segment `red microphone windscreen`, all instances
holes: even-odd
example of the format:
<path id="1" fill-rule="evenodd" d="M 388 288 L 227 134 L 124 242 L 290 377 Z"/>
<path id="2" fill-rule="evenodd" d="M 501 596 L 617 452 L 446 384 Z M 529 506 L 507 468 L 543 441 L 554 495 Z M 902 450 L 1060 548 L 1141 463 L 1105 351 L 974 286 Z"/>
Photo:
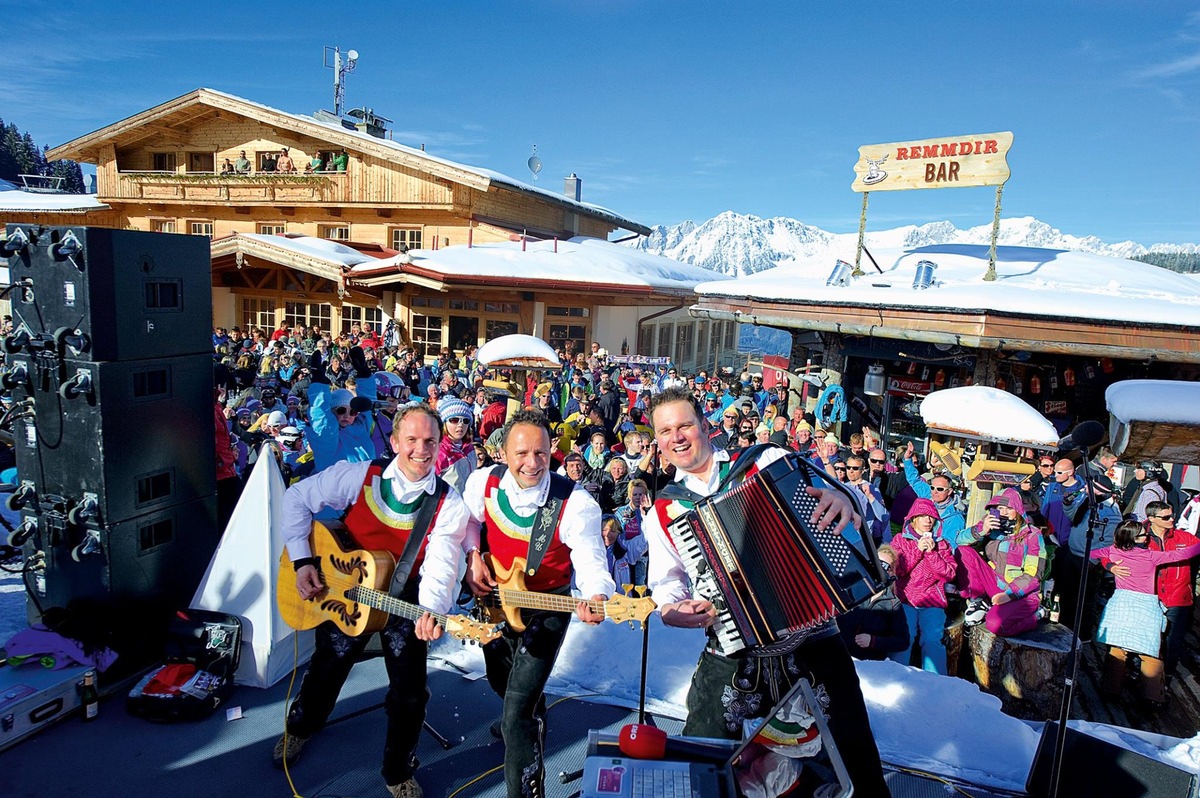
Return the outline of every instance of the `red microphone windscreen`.
<path id="1" fill-rule="evenodd" d="M 628 724 L 621 729 L 619 736 L 619 748 L 624 755 L 640 759 L 662 759 L 665 754 L 668 736 L 662 729 L 646 724 Z"/>

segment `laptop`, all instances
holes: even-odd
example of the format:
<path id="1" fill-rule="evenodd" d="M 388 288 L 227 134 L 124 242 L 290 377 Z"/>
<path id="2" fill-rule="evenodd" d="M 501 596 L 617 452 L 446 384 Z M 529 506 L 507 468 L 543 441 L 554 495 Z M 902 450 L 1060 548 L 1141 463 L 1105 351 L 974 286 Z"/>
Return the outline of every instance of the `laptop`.
<path id="1" fill-rule="evenodd" d="M 742 756 L 751 743 L 760 738 L 767 741 L 771 736 L 770 721 L 779 715 L 777 726 L 788 726 L 781 713 L 799 693 L 809 708 L 818 707 L 809 682 L 801 678 L 758 724 L 751 735 L 741 742 L 714 740 L 703 740 L 705 746 L 728 746 L 730 752 L 723 762 L 674 761 L 637 759 L 621 755 L 616 736 L 595 731 L 590 734 L 589 750 L 582 776 L 581 798 L 739 798 L 736 775 Z M 812 713 L 836 781 L 819 791 L 823 798 L 849 798 L 854 791 L 843 761 L 833 742 L 824 716 L 817 710 Z"/>

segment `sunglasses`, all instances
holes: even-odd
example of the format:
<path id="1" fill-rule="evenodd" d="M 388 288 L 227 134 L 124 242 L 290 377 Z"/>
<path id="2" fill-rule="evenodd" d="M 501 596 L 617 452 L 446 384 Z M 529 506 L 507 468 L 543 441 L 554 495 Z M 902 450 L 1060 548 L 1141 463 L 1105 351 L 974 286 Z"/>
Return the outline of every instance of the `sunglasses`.
<path id="1" fill-rule="evenodd" d="M 1043 463 L 1038 465 L 1039 469 L 1048 469 L 1053 467 L 1053 465 L 1048 463 Z"/>
<path id="2" fill-rule="evenodd" d="M 852 470 L 859 471 L 863 470 L 863 466 L 846 466 L 847 470 Z"/>
<path id="3" fill-rule="evenodd" d="M 836 472 L 844 472 L 848 469 L 845 467 L 836 467 L 835 465 L 834 470 Z"/>
<path id="4" fill-rule="evenodd" d="M 1056 475 L 1063 475 L 1073 473 L 1073 470 L 1055 470 L 1053 473 Z"/>
<path id="5" fill-rule="evenodd" d="M 469 423 L 469 419 L 465 417 L 451 417 L 446 420 L 446 423 L 460 423 L 464 424 Z"/>
<path id="6" fill-rule="evenodd" d="M 1174 519 L 1174 513 L 1164 515 L 1160 515 L 1152 516 L 1152 518 L 1165 521 Z"/>
<path id="7" fill-rule="evenodd" d="M 884 465 L 887 461 L 883 459 L 871 459 L 868 461 L 872 464 L 877 464 Z"/>
<path id="8" fill-rule="evenodd" d="M 818 440 L 822 440 L 826 437 L 823 433 L 819 435 L 815 435 L 814 438 Z"/>
<path id="9" fill-rule="evenodd" d="M 931 486 L 931 492 L 941 493 L 953 491 L 951 487 L 947 487 Z"/>
<path id="10" fill-rule="evenodd" d="M 358 415 L 358 411 L 356 411 L 348 407 L 338 407 L 333 410 L 338 417 L 342 417 L 348 415 Z"/>

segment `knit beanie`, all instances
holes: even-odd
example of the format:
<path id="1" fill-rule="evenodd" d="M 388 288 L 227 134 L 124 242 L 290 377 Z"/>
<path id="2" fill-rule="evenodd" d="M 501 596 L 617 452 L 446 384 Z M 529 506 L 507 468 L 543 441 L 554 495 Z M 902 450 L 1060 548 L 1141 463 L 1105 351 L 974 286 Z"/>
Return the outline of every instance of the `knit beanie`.
<path id="1" fill-rule="evenodd" d="M 473 413 L 469 405 L 457 397 L 451 396 L 442 396 L 437 403 L 437 412 L 442 422 L 446 423 L 448 419 L 458 417 L 473 420 Z"/>

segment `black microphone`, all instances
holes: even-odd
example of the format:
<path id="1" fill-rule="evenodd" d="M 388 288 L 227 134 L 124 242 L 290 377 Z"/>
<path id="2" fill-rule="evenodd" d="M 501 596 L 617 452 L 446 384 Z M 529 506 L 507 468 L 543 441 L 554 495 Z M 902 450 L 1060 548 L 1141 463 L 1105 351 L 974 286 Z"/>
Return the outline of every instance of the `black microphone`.
<path id="1" fill-rule="evenodd" d="M 1078 424 L 1070 433 L 1059 440 L 1058 445 L 1058 451 L 1065 451 L 1073 449 L 1087 449 L 1101 442 L 1107 433 L 1105 426 L 1100 421 L 1090 420 Z"/>
<path id="2" fill-rule="evenodd" d="M 692 742 L 669 737 L 664 731 L 648 724 L 628 724 L 622 728 L 619 737 L 619 748 L 624 755 L 640 759 L 700 761 L 722 763 L 728 759 L 731 752 L 729 748 Z"/>

